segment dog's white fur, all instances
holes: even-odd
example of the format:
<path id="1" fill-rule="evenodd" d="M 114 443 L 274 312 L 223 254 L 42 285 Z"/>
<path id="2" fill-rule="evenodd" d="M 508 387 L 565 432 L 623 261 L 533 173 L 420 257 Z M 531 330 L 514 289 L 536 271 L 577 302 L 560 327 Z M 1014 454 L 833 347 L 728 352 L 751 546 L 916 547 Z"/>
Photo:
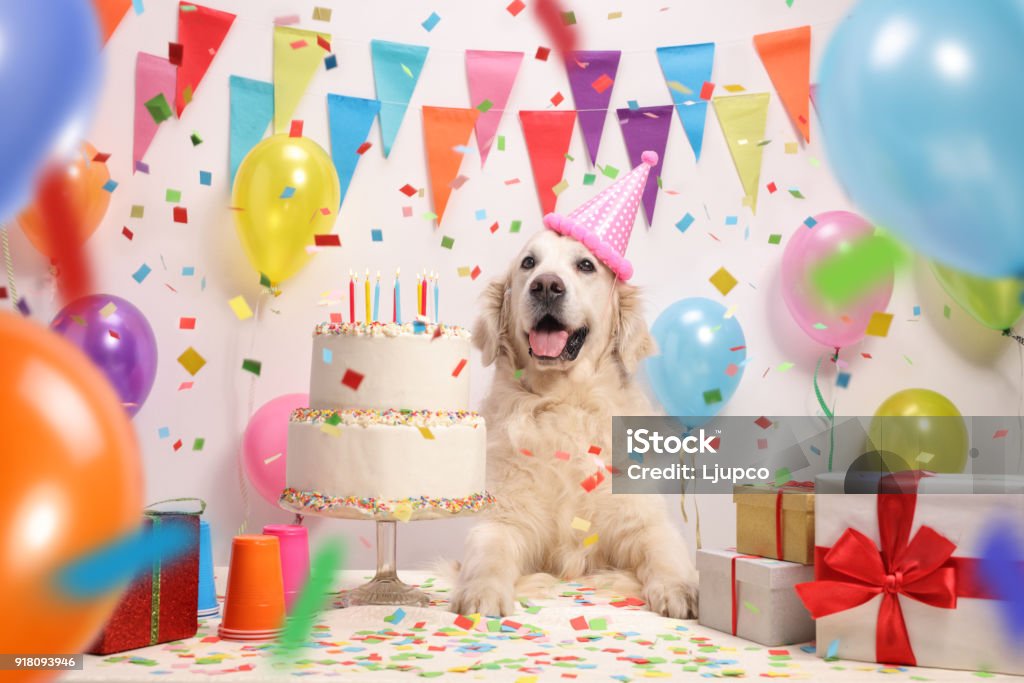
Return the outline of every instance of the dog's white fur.
<path id="1" fill-rule="evenodd" d="M 531 239 L 503 279 L 490 284 L 484 294 L 483 309 L 473 332 L 486 364 L 497 364 L 493 387 L 482 408 L 488 431 L 488 484 L 498 503 L 471 532 L 452 601 L 452 610 L 464 614 L 508 615 L 513 611 L 516 582 L 535 572 L 546 572 L 568 580 L 611 569 L 635 574 L 650 610 L 683 619 L 696 615 L 696 573 L 683 538 L 671 521 L 663 498 L 655 495 L 611 495 L 611 478 L 605 469 L 611 458 L 611 417 L 617 415 L 647 415 L 655 412 L 632 379 L 639 362 L 656 350 L 642 315 L 638 290 L 620 281 L 578 241 L 544 230 Z M 529 354 L 528 334 L 533 324 L 529 285 L 541 274 L 557 274 L 566 285 L 560 317 L 569 329 L 590 328 L 584 345 L 575 361 L 536 360 Z M 580 483 L 600 470 L 606 479 L 590 493 Z M 592 522 L 586 534 L 570 527 L 574 516 Z M 578 266 L 584 258 L 594 263 L 595 272 L 582 272 Z M 537 262 L 531 270 L 520 267 L 527 254 Z M 597 532 L 598 542 L 584 547 L 583 537 Z M 602 449 L 599 457 L 587 453 L 591 445 Z M 559 451 L 570 454 L 568 461 L 554 456 Z"/>

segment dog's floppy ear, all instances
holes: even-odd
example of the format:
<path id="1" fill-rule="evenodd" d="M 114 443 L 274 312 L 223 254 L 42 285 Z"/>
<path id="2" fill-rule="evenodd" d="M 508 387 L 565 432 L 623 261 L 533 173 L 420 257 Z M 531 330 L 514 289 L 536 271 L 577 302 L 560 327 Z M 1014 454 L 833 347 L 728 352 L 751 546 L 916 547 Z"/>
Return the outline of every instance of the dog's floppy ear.
<path id="1" fill-rule="evenodd" d="M 618 318 L 616 326 L 615 352 L 627 373 L 631 374 L 636 371 L 639 361 L 657 351 L 656 345 L 650 334 L 642 312 L 642 302 L 639 288 L 618 281 L 616 285 L 618 302 Z"/>
<path id="2" fill-rule="evenodd" d="M 511 356 L 511 349 L 508 344 L 507 331 L 509 308 L 509 283 L 505 278 L 491 282 L 486 288 L 481 296 L 481 311 L 473 329 L 473 343 L 482 353 L 483 364 L 487 366 L 495 362 L 500 355 L 505 354 Z"/>

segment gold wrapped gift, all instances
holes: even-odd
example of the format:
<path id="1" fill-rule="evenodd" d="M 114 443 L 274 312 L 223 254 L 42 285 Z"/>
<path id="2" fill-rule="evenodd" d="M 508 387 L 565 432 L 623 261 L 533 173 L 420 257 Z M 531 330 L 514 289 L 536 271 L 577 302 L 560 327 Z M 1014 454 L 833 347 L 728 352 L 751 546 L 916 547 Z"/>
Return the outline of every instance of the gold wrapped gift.
<path id="1" fill-rule="evenodd" d="M 808 565 L 814 564 L 814 490 L 812 482 L 789 482 L 783 486 L 764 485 L 734 486 L 734 501 L 737 506 L 737 517 L 736 548 L 739 553 L 772 558 Z"/>

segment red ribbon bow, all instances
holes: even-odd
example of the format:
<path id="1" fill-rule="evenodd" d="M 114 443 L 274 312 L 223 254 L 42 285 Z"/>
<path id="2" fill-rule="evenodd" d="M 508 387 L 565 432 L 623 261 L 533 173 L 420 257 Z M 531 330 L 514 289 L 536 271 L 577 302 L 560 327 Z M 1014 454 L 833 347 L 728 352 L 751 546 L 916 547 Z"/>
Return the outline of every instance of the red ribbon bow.
<path id="1" fill-rule="evenodd" d="M 922 526 L 913 538 L 909 538 L 916 507 L 917 493 L 903 494 L 880 494 L 876 497 L 881 548 L 861 532 L 851 528 L 846 529 L 832 548 L 819 550 L 815 581 L 796 585 L 796 589 L 803 602 L 815 619 L 856 607 L 881 594 L 882 600 L 877 619 L 876 638 L 876 660 L 881 663 L 917 665 L 900 603 L 900 595 L 939 608 L 955 610 L 958 596 L 976 592 L 958 585 L 958 564 L 952 556 L 957 545 L 930 527 Z"/>

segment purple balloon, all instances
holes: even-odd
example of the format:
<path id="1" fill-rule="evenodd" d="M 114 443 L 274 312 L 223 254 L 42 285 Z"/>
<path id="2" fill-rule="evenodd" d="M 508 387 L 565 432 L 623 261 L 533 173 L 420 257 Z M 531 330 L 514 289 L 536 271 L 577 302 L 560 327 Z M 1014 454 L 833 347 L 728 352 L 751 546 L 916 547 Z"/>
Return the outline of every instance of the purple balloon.
<path id="1" fill-rule="evenodd" d="M 152 328 L 141 311 L 128 301 L 113 295 L 97 294 L 80 298 L 66 305 L 52 321 L 51 328 L 78 347 L 101 369 L 117 392 L 129 416 L 134 416 L 147 398 L 154 383 L 158 358 L 156 340 Z"/>

